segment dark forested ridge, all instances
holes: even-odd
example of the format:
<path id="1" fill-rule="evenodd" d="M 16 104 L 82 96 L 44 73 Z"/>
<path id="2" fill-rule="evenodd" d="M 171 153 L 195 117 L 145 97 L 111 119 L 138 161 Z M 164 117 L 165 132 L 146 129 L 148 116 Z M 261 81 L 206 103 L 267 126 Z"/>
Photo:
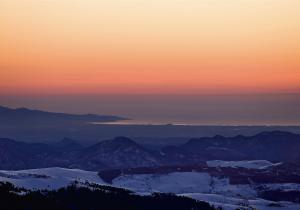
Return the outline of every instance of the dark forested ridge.
<path id="1" fill-rule="evenodd" d="M 171 194 L 164 194 L 156 193 L 150 196 L 142 196 L 134 194 L 128 190 L 106 186 L 94 185 L 89 184 L 87 187 L 78 187 L 74 184 L 66 188 L 62 188 L 56 191 L 30 191 L 14 187 L 14 186 L 8 183 L 0 183 L 0 196 L 1 200 L 0 209 L 3 210 L 80 210 L 212 210 L 216 209 L 208 204 L 209 203 L 194 200 L 186 197 L 181 197 Z"/>

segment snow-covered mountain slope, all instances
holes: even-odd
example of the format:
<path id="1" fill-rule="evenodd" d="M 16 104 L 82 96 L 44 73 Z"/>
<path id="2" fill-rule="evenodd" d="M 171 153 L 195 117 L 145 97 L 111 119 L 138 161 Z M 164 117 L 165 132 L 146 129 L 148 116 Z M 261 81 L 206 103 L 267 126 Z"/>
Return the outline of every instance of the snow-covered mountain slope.
<path id="1" fill-rule="evenodd" d="M 236 196 L 241 195 L 245 197 L 250 198 L 256 197 L 256 190 L 251 189 L 249 185 L 229 185 L 229 179 L 219 179 L 211 176 L 207 173 L 191 172 L 175 172 L 175 173 L 156 175 L 149 174 L 133 175 L 127 175 L 121 176 L 113 180 L 113 185 L 117 187 L 125 188 L 130 189 L 134 191 L 143 193 L 148 192 L 158 192 L 169 193 L 169 192 L 178 194 L 187 193 L 218 193 L 222 194 L 225 193 L 228 195 Z"/>
<path id="2" fill-rule="evenodd" d="M 258 198 L 252 199 L 237 198 L 233 197 L 229 197 L 225 195 L 212 194 L 194 193 L 191 193 L 187 194 L 181 194 L 179 195 L 189 197 L 191 198 L 202 201 L 204 200 L 217 207 L 220 206 L 225 210 L 233 210 L 240 209 L 251 210 L 255 209 L 262 210 L 298 210 L 300 209 L 300 205 L 288 202 L 274 202 Z"/>
<path id="3" fill-rule="evenodd" d="M 75 181 L 82 182 L 86 182 L 100 184 L 105 184 L 97 174 L 97 172 L 85 171 L 77 169 L 52 168 L 51 168 L 46 168 L 42 169 L 37 169 L 14 171 L 6 171 L 0 170 L 0 182 L 9 182 L 19 187 L 23 187 L 27 189 L 50 189 L 48 190 L 54 189 L 58 189 L 62 187 L 66 187 Z"/>
<path id="4" fill-rule="evenodd" d="M 230 184 L 230 179 L 211 176 L 209 173 L 193 172 L 172 172 L 174 173 L 156 174 L 133 174 L 129 175 L 124 174 L 119 176 L 113 180 L 111 186 L 129 189 L 139 194 L 148 194 L 153 192 L 172 193 L 193 198 L 194 199 L 206 201 L 216 206 L 222 206 L 225 210 L 246 209 L 253 209 L 254 207 L 260 210 L 279 210 L 288 209 L 293 210 L 300 209 L 300 204 L 285 202 L 275 202 L 269 201 L 259 198 L 257 188 L 262 186 L 271 189 L 299 190 L 299 184 L 287 183 L 279 184 L 281 183 L 264 185 L 258 184 Z M 100 178 L 97 172 L 79 170 L 77 169 L 51 168 L 45 168 L 43 169 L 38 169 L 15 171 L 0 171 L 0 182 L 9 182 L 17 186 L 35 190 L 38 189 L 56 189 L 67 186 L 76 181 L 80 183 L 88 182 L 92 184 L 109 185 Z"/>
<path id="5" fill-rule="evenodd" d="M 207 165 L 210 167 L 229 167 L 238 168 L 257 169 L 264 169 L 268 167 L 279 165 L 281 163 L 275 163 L 275 164 L 269 161 L 265 160 L 259 160 L 233 161 L 214 160 L 210 161 L 207 161 Z"/>

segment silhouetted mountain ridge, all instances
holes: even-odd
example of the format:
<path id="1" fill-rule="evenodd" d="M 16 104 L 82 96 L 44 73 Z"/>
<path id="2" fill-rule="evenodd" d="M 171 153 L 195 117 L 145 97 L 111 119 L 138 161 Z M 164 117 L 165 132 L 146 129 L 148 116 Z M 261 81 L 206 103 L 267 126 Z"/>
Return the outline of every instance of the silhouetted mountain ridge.
<path id="1" fill-rule="evenodd" d="M 277 131 L 270 132 L 264 132 L 251 136 L 244 136 L 240 135 L 233 137 L 229 137 L 217 136 L 209 138 L 208 137 L 190 140 L 185 144 L 178 147 L 167 147 L 163 149 L 165 153 L 174 156 L 183 156 L 190 161 L 208 160 L 212 159 L 229 160 L 246 160 L 259 159 L 275 161 L 300 160 L 300 155 L 296 150 L 300 151 L 300 135 L 287 132 Z"/>
<path id="2" fill-rule="evenodd" d="M 78 114 L 58 113 L 45 111 L 28 109 L 29 108 L 20 108 L 12 109 L 4 106 L 0 106 L 0 124 L 14 124 L 26 123 L 51 124 L 59 122 L 61 123 L 74 122 L 109 122 L 121 120 L 125 120 L 126 118 L 115 116 L 107 115 L 85 114 Z"/>
<path id="3" fill-rule="evenodd" d="M 60 141 L 53 144 L 51 144 L 59 150 L 64 151 L 68 151 L 79 150 L 83 148 L 83 146 L 79 143 L 76 141 L 72 139 L 68 138 L 64 137 L 66 138 L 64 138 Z"/>
<path id="4" fill-rule="evenodd" d="M 286 132 L 276 131 L 259 133 L 253 136 L 242 136 L 228 137 L 218 136 L 193 139 L 180 146 L 169 146 L 162 148 L 160 152 L 150 150 L 126 137 L 117 137 L 111 140 L 102 141 L 89 147 L 83 147 L 73 140 L 65 138 L 60 142 L 54 145 L 50 145 L 39 143 L 29 143 L 19 142 L 8 139 L 0 139 L 0 169 L 23 169 L 47 167 L 55 167 L 78 168 L 89 170 L 112 169 L 159 166 L 166 165 L 189 165 L 198 164 L 204 161 L 213 160 L 267 160 L 275 162 L 281 162 L 300 161 L 300 135 Z"/>
<path id="5" fill-rule="evenodd" d="M 100 166 L 108 168 L 129 168 L 139 166 L 150 166 L 161 165 L 159 156 L 157 152 L 151 151 L 145 148 L 128 138 L 124 137 L 116 137 L 115 139 L 103 141 L 99 143 L 70 154 L 65 154 L 64 158 L 71 159 L 73 158 L 74 163 L 73 167 L 83 168 L 92 170 Z"/>

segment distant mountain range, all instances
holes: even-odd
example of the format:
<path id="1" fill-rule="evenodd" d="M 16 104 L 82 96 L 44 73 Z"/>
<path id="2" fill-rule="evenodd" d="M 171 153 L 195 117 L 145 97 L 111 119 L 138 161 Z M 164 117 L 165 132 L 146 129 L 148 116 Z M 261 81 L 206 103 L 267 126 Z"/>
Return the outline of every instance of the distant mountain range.
<path id="1" fill-rule="evenodd" d="M 189 140 L 188 142 L 180 146 L 174 146 L 164 147 L 162 150 L 166 155 L 174 161 L 174 160 L 179 163 L 184 163 L 188 162 L 193 164 L 203 160 L 259 160 L 282 161 L 300 161 L 300 135 L 287 132 L 277 131 L 272 132 L 263 132 L 253 136 L 244 136 L 240 135 L 233 137 L 224 137 L 218 135 L 214 137 L 194 139 Z"/>
<path id="2" fill-rule="evenodd" d="M 87 147 L 83 147 L 75 141 L 70 139 L 64 139 L 60 142 L 51 145 L 39 143 L 29 143 L 19 142 L 9 139 L 0 139 L 0 169 L 12 170 L 48 167 L 54 167 L 77 168 L 88 170 L 117 169 L 124 168 L 147 167 L 170 165 L 191 165 L 200 164 L 209 160 L 266 160 L 276 162 L 285 162 L 300 161 L 300 135 L 286 132 L 276 131 L 272 132 L 265 132 L 252 136 L 244 136 L 228 137 L 218 136 L 207 138 L 192 139 L 186 143 L 180 146 L 168 146 L 161 149 L 161 151 L 154 151 L 147 149 L 128 138 L 124 137 L 118 137 L 112 140 L 103 141 L 97 144 Z"/>
<path id="3" fill-rule="evenodd" d="M 23 169 L 47 167 L 57 167 L 78 168 L 92 170 L 115 168 L 127 168 L 139 166 L 151 166 L 160 165 L 159 153 L 148 150 L 129 139 L 125 137 L 118 137 L 112 140 L 103 141 L 89 147 L 83 147 L 75 141 L 66 138 L 61 141 L 51 145 L 39 143 L 29 143 L 19 142 L 9 139 L 0 138 L 0 169 L 12 169 L 16 170 Z"/>
<path id="4" fill-rule="evenodd" d="M 300 126 L 204 126 L 168 125 L 153 125 L 149 124 L 141 125 L 119 125 L 116 123 L 104 123 L 107 122 L 114 122 L 128 119 L 121 116 L 100 115 L 88 114 L 81 115 L 62 113 L 56 113 L 25 108 L 14 109 L 6 107 L 0 106 L 0 137 L 13 139 L 18 141 L 31 142 L 35 142 L 52 143 L 65 137 L 78 140 L 83 146 L 95 144 L 104 139 L 112 139 L 117 136 L 126 136 L 141 144 L 145 145 L 149 148 L 157 150 L 169 145 L 179 145 L 185 143 L 191 138 L 195 138 L 207 136 L 211 137 L 217 134 L 229 137 L 235 136 L 240 134 L 250 136 L 265 131 L 269 131 L 280 130 L 300 134 Z M 89 122 L 96 122 L 105 122 L 96 124 Z"/>
<path id="5" fill-rule="evenodd" d="M 2 106 L 0 106 L 0 124 L 11 124 L 15 125 L 24 124 L 44 124 L 67 123 L 71 123 L 94 122 L 110 122 L 122 120 L 125 120 L 126 118 L 116 116 L 106 115 L 85 114 L 81 115 L 75 114 L 60 113 L 50 112 L 38 110 L 33 110 L 25 108 L 20 108 L 14 109 Z"/>

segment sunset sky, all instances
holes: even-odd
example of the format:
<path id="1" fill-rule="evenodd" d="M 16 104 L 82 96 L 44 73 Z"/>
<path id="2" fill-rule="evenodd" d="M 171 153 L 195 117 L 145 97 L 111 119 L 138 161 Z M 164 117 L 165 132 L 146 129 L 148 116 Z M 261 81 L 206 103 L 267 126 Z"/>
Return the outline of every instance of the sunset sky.
<path id="1" fill-rule="evenodd" d="M 13 94 L 126 94 L 156 94 L 160 93 L 179 94 L 284 93 L 288 92 L 300 93 L 300 0 L 295 0 L 105 0 L 0 0 L 0 95 Z"/>

